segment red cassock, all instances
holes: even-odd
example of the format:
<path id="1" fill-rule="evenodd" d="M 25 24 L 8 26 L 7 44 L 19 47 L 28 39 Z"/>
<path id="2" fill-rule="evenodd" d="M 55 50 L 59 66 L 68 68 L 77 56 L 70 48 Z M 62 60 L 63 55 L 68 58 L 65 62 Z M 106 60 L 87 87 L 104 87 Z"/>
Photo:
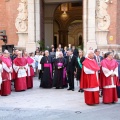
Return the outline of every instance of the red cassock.
<path id="1" fill-rule="evenodd" d="M 27 75 L 26 80 L 27 78 L 27 87 L 28 89 L 33 88 L 33 82 L 34 70 L 32 66 L 32 64 L 34 61 L 32 58 L 28 57 L 26 59 L 28 64 Z"/>
<path id="2" fill-rule="evenodd" d="M 2 59 L 3 72 L 2 73 L 2 78 L 1 91 L 1 95 L 4 96 L 11 94 L 11 81 L 12 77 L 11 79 L 12 67 L 12 63 L 10 59 L 6 57 L 3 56 Z"/>
<path id="3" fill-rule="evenodd" d="M 85 103 L 89 105 L 99 104 L 99 85 L 98 74 L 98 70 L 100 69 L 95 60 L 93 59 L 86 58 L 82 64 L 83 64 L 81 76 L 80 87 L 82 89 L 84 89 L 84 93 Z"/>
<path id="4" fill-rule="evenodd" d="M 115 59 L 110 60 L 106 58 L 107 59 L 104 59 L 101 63 L 101 73 L 100 71 L 101 77 L 101 85 L 100 83 L 102 90 L 103 88 L 103 103 L 111 103 L 116 102 L 118 101 L 117 94 L 116 86 L 118 83 L 119 82 L 118 77 L 118 64 Z M 114 76 L 111 75 L 114 74 Z"/>
<path id="5" fill-rule="evenodd" d="M 23 58 L 15 58 L 13 62 L 13 68 L 16 74 L 15 83 L 15 91 L 19 91 L 26 90 L 27 89 L 27 85 L 26 81 L 27 71 L 26 73 L 28 65 L 27 64 L 27 60 L 26 59 L 22 57 Z M 22 67 L 24 68 L 21 68 Z"/>

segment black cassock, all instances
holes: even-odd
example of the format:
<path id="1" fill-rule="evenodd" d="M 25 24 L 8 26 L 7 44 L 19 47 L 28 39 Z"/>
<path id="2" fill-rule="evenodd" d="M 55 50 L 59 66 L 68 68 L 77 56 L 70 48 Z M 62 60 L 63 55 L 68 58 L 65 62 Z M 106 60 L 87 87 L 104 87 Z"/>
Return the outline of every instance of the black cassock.
<path id="1" fill-rule="evenodd" d="M 42 74 L 40 87 L 47 88 L 51 88 L 52 86 L 52 72 L 53 72 L 52 68 L 52 64 L 53 62 L 52 57 L 48 56 L 49 57 L 45 56 L 41 59 L 41 63 L 40 61 L 42 69 Z"/>
<path id="2" fill-rule="evenodd" d="M 58 58 L 54 60 L 55 71 L 53 81 L 53 87 L 60 88 L 68 87 L 67 86 L 66 73 L 66 62 L 65 58 Z M 58 67 L 61 67 L 59 70 Z"/>

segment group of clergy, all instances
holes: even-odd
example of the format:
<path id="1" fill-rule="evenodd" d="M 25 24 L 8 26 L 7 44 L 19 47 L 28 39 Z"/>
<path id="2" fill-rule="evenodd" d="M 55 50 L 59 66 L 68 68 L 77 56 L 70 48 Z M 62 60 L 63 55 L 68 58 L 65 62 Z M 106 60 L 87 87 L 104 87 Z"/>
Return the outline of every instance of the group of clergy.
<path id="1" fill-rule="evenodd" d="M 95 59 L 94 52 L 93 50 L 89 50 L 87 55 L 86 58 L 82 64 L 83 65 L 82 69 L 80 85 L 80 88 L 84 89 L 84 91 L 85 103 L 89 105 L 99 104 L 99 90 L 102 89 L 103 103 L 107 104 L 110 103 L 114 103 L 118 101 L 117 91 L 116 87 L 119 86 L 120 86 L 120 82 L 118 76 L 118 62 L 114 59 L 113 58 L 113 52 L 109 52 L 105 53 L 105 55 L 103 59 L 101 61 L 98 65 Z"/>
<path id="2" fill-rule="evenodd" d="M 62 52 L 59 52 L 58 56 L 54 59 L 49 55 L 49 51 L 47 50 L 45 51 L 45 55 L 42 57 L 40 62 L 41 66 L 42 75 L 40 83 L 40 87 L 45 88 L 50 88 L 54 87 L 57 89 L 62 89 L 68 86 L 67 90 L 71 91 L 70 90 L 74 91 L 74 77 L 76 76 L 77 80 L 81 81 L 80 82 L 80 90 L 78 91 L 84 92 L 85 104 L 90 105 L 99 104 L 99 93 L 100 89 L 102 90 L 103 102 L 104 103 L 113 103 L 118 101 L 118 99 L 116 87 L 120 85 L 119 79 L 118 76 L 118 62 L 114 59 L 113 58 L 113 54 L 112 52 L 108 52 L 106 53 L 104 58 L 100 59 L 102 58 L 96 53 L 100 51 L 93 51 L 92 49 L 88 50 L 87 54 L 84 58 L 83 54 L 83 50 L 79 50 L 78 56 L 74 56 L 72 48 L 67 51 L 67 55 L 68 56 L 64 57 Z M 11 79 L 14 80 L 14 87 L 16 92 L 19 91 L 24 91 L 24 90 L 32 88 L 33 86 L 34 69 L 33 69 L 32 65 L 34 61 L 28 54 L 26 51 L 22 54 L 21 50 L 17 52 L 17 56 L 12 62 L 8 50 L 5 50 L 1 56 L 0 59 L 0 85 L 1 83 L 0 94 L 3 95 L 9 95 L 11 92 Z"/>
<path id="3" fill-rule="evenodd" d="M 69 88 L 66 90 L 70 90 L 74 91 L 74 77 L 77 73 L 77 79 L 79 79 L 80 83 L 80 90 L 78 91 L 83 91 L 84 89 L 84 94 L 85 102 L 88 106 L 89 105 L 99 104 L 99 99 L 100 93 L 99 95 L 100 90 L 102 91 L 103 101 L 103 103 L 107 104 L 108 103 L 113 103 L 118 101 L 118 99 L 116 87 L 119 86 L 120 86 L 120 82 L 118 76 L 118 63 L 113 57 L 113 52 L 106 52 L 106 53 L 103 59 L 103 57 L 99 55 L 100 51 L 96 49 L 94 52 L 92 49 L 88 50 L 87 54 L 84 58 L 83 53 L 80 49 L 79 52 L 79 53 L 77 57 L 73 54 L 73 50 L 69 49 L 67 55 L 69 55 L 65 58 L 64 58 L 62 53 L 59 54 L 59 57 L 54 60 L 55 70 L 54 74 L 53 76 L 52 63 L 52 59 L 49 55 L 49 51 L 45 51 L 45 56 L 41 59 L 42 69 L 43 76 L 41 80 L 41 87 L 46 88 L 56 87 L 56 89 L 63 88 L 64 88 L 64 85 L 67 85 L 66 81 L 66 77 L 69 85 Z M 52 79 L 53 77 L 53 81 Z"/>
<path id="4" fill-rule="evenodd" d="M 11 80 L 15 81 L 14 82 L 14 87 L 16 92 L 23 91 L 27 89 L 29 89 L 33 87 L 33 81 L 34 71 L 32 66 L 33 60 L 33 59 L 29 57 L 27 52 L 24 52 L 24 54 L 22 54 L 22 51 L 18 51 L 17 53 L 17 57 L 12 61 L 10 57 L 10 54 L 8 50 L 5 50 L 1 56 L 0 57 L 0 95 L 2 96 L 6 96 L 10 94 L 11 94 L 11 83 L 12 85 Z"/>

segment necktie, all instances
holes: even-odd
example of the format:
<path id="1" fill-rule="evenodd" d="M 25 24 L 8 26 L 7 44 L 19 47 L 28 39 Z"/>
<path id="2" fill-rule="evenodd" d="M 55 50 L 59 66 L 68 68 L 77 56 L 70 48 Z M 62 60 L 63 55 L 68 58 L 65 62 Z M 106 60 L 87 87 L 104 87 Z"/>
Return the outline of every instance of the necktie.
<path id="1" fill-rule="evenodd" d="M 69 62 L 71 62 L 71 56 L 69 56 Z"/>
<path id="2" fill-rule="evenodd" d="M 97 56 L 98 64 L 100 61 L 99 56 Z"/>

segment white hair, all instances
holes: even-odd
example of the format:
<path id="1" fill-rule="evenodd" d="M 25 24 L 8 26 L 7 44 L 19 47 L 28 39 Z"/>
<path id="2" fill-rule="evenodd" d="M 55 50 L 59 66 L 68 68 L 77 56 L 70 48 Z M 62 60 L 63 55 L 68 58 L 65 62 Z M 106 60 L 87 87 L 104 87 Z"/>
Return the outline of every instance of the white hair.
<path id="1" fill-rule="evenodd" d="M 46 49 L 45 52 L 46 54 L 48 52 L 49 53 L 48 49 L 47 51 Z"/>
<path id="2" fill-rule="evenodd" d="M 87 56 L 91 53 L 95 53 L 94 52 L 91 48 L 89 51 L 88 49 L 86 56 L 84 57 L 89 57 Z"/>
<path id="3" fill-rule="evenodd" d="M 18 51 L 18 54 L 22 54 L 22 51 Z"/>
<path id="4" fill-rule="evenodd" d="M 4 52 L 4 54 L 8 54 L 9 52 L 9 51 L 5 49 Z"/>

